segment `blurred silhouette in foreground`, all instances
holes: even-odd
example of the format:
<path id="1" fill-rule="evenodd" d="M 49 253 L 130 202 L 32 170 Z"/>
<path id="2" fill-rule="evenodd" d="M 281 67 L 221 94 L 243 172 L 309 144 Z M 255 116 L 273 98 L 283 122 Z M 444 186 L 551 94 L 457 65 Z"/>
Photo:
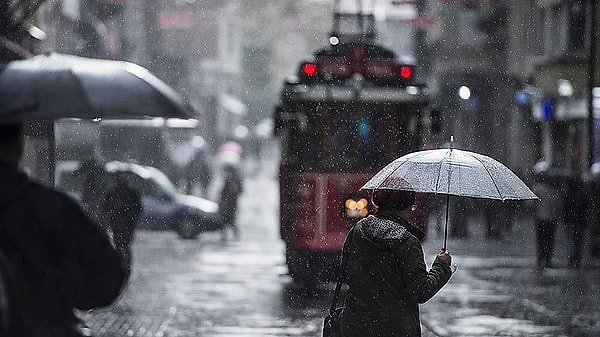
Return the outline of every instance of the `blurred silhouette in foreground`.
<path id="1" fill-rule="evenodd" d="M 105 231 L 87 217 L 77 203 L 65 194 L 31 180 L 19 169 L 18 165 L 22 154 L 24 141 L 22 124 L 0 124 L 0 213 L 0 250 L 7 260 L 3 273 L 10 274 L 17 282 L 13 293 L 14 305 L 8 306 L 15 311 L 9 313 L 11 318 L 7 326 L 8 336 L 15 337 L 26 336 L 30 337 L 47 336 L 75 337 L 88 335 L 85 328 L 75 314 L 74 309 L 85 310 L 107 306 L 117 299 L 127 278 L 120 257 Z"/>

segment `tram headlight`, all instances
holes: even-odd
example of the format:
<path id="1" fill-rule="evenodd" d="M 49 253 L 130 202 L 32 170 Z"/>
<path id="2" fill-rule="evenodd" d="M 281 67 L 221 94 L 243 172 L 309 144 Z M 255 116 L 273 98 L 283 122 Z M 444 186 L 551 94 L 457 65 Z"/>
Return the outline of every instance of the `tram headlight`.
<path id="1" fill-rule="evenodd" d="M 365 217 L 369 214 L 368 207 L 368 202 L 366 198 L 361 198 L 357 200 L 353 198 L 349 198 L 344 203 L 346 215 L 351 218 L 361 218 Z"/>

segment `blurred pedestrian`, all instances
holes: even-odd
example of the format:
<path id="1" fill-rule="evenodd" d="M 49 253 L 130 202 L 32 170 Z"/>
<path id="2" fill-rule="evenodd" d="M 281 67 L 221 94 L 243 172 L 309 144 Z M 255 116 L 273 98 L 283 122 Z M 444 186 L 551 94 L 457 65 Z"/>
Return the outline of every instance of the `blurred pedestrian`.
<path id="1" fill-rule="evenodd" d="M 212 179 L 212 169 L 209 163 L 208 154 L 203 150 L 197 150 L 194 155 L 187 169 L 187 178 L 188 182 L 187 187 L 187 192 L 194 195 L 205 196 L 209 185 Z"/>
<path id="2" fill-rule="evenodd" d="M 102 207 L 106 185 L 105 171 L 102 165 L 95 159 L 87 159 L 82 162 L 78 172 L 83 178 L 83 182 L 81 200 L 83 208 L 87 215 L 95 222 L 100 225 L 104 225 L 105 221 L 103 218 L 104 214 Z"/>
<path id="3" fill-rule="evenodd" d="M 566 187 L 566 191 L 564 199 L 563 212 L 563 216 L 566 232 L 567 244 L 568 266 L 571 268 L 579 268 L 582 256 L 584 235 L 587 227 L 588 201 L 583 182 L 578 175 L 568 180 Z"/>
<path id="4" fill-rule="evenodd" d="M 237 209 L 238 199 L 243 190 L 242 182 L 238 168 L 232 165 L 225 165 L 223 168 L 224 179 L 222 189 L 220 195 L 220 210 L 224 225 L 224 230 L 231 228 L 235 237 L 239 237 L 239 229 L 236 223 Z"/>
<path id="5" fill-rule="evenodd" d="M 422 231 L 408 222 L 412 211 L 415 196 L 414 192 L 397 191 L 376 191 L 373 196 L 373 201 L 378 207 L 377 213 L 361 220 L 354 226 L 346 244 L 348 253 L 346 281 L 349 287 L 345 299 L 345 306 L 341 322 L 343 337 L 384 336 L 403 336 L 420 337 L 421 333 L 418 305 L 429 300 L 447 283 L 451 276 L 451 257 L 447 251 L 441 252 L 437 255 L 430 270 L 427 271 L 421 244 L 424 235 Z"/>
<path id="6" fill-rule="evenodd" d="M 589 229 L 587 235 L 587 239 L 588 243 L 586 245 L 589 252 L 589 256 L 594 259 L 600 259 L 600 176 L 597 171 L 592 177 L 589 185 L 591 189 L 590 198 L 590 218 Z M 600 164 L 596 163 L 597 168 L 600 167 Z"/>
<path id="7" fill-rule="evenodd" d="M 129 274 L 131 267 L 131 242 L 133 241 L 136 223 L 142 210 L 142 205 L 140 196 L 137 190 L 130 186 L 124 178 L 117 173 L 111 175 L 112 181 L 105 195 L 104 203 L 106 227 L 110 228 L 115 246 L 123 258 L 124 266 Z"/>
<path id="8" fill-rule="evenodd" d="M 550 182 L 543 172 L 539 172 L 534 175 L 534 183 L 532 187 L 533 192 L 541 199 L 536 203 L 535 218 L 537 253 L 537 265 L 541 268 L 548 268 L 552 267 L 552 262 L 555 239 L 555 232 L 560 219 L 563 208 L 563 197 L 556 187 Z"/>
<path id="9" fill-rule="evenodd" d="M 512 226 L 511 222 L 515 211 L 516 206 L 508 201 L 502 201 L 491 199 L 482 199 L 477 201 L 477 205 L 481 207 L 486 225 L 486 237 L 493 240 L 500 240 L 503 236 L 505 231 L 508 231 Z"/>
<path id="10" fill-rule="evenodd" d="M 10 337 L 26 337 L 54 336 L 69 337 L 84 336 L 80 322 L 73 309 L 87 310 L 110 305 L 119 295 L 126 278 L 120 257 L 106 233 L 90 220 L 72 198 L 63 193 L 29 179 L 18 167 L 23 148 L 23 125 L 19 124 L 0 124 L 0 246 L 17 281 L 16 297 L 19 301 L 19 312 L 14 313 L 22 319 L 24 332 L 13 331 Z"/>

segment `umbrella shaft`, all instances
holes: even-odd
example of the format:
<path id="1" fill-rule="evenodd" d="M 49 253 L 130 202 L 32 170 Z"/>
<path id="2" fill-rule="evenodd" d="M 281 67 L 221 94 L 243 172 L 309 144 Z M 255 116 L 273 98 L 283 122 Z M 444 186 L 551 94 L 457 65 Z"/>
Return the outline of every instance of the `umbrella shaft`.
<path id="1" fill-rule="evenodd" d="M 448 228 L 449 209 L 449 202 L 450 196 L 451 195 L 447 194 L 446 203 L 446 209 L 445 224 L 444 239 L 443 250 L 446 251 L 447 247 Z"/>

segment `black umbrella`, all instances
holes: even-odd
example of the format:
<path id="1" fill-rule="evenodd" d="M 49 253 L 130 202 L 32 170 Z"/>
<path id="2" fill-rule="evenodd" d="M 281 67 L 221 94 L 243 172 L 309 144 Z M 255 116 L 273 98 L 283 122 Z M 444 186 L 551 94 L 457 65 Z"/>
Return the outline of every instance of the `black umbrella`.
<path id="1" fill-rule="evenodd" d="M 129 62 L 89 58 L 56 53 L 50 53 L 10 62 L 0 69 L 0 121 L 52 120 L 71 117 L 88 119 L 97 118 L 121 118 L 156 117 L 193 118 L 193 110 L 176 91 L 144 68 Z"/>
<path id="2" fill-rule="evenodd" d="M 410 153 L 395 160 L 382 169 L 361 187 L 361 190 L 405 190 L 425 193 L 446 194 L 446 223 L 443 249 L 446 250 L 447 238 L 448 212 L 449 195 L 468 197 L 503 200 L 516 200 L 539 199 L 525 183 L 508 168 L 504 165 L 491 157 L 469 151 L 454 149 L 452 138 L 450 148 L 445 149 L 427 150 Z"/>

